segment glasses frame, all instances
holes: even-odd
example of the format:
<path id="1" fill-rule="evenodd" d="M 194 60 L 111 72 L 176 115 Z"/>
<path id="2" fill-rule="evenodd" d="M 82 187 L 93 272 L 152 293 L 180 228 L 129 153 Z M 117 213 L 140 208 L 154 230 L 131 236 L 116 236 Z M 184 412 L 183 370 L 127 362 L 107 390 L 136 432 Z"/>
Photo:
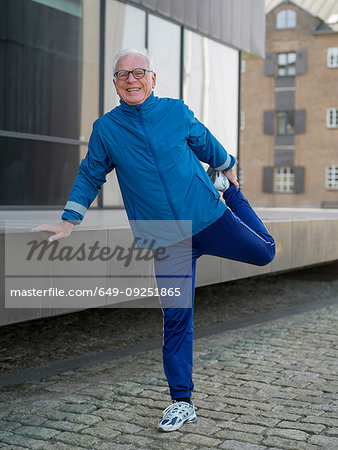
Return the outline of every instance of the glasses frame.
<path id="1" fill-rule="evenodd" d="M 122 81 L 127 81 L 129 78 L 130 72 L 133 76 L 135 80 L 136 79 L 138 80 L 144 78 L 146 72 L 153 72 L 152 70 L 141 68 L 136 68 L 134 69 L 129 71 L 127 70 L 120 70 L 114 73 L 114 77 L 119 80 Z M 124 80 L 119 78 L 119 74 L 120 72 L 124 72 L 127 73 L 127 78 Z M 143 75 L 140 77 L 135 77 L 134 72 L 139 70 L 141 70 L 143 71 Z"/>

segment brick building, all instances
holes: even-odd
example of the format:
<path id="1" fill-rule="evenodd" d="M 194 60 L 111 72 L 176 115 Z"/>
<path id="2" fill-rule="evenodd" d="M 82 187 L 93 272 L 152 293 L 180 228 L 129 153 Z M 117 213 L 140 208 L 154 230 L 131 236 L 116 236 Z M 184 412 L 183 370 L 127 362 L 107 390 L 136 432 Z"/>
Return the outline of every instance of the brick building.
<path id="1" fill-rule="evenodd" d="M 242 78 L 240 157 L 241 172 L 243 180 L 243 191 L 254 205 L 279 206 L 311 206 L 338 207 L 338 1 L 315 2 L 310 0 L 297 1 L 266 0 L 266 55 L 265 60 L 243 55 Z"/>

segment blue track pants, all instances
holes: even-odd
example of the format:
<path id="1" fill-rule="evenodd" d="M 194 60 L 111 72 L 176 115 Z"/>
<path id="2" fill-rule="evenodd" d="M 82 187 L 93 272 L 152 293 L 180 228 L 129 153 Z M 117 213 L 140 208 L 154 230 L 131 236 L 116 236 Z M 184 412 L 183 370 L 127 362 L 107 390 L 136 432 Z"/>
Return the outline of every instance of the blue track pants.
<path id="1" fill-rule="evenodd" d="M 217 221 L 193 237 L 189 243 L 184 242 L 175 246 L 175 257 L 163 262 L 155 262 L 155 269 L 158 287 L 164 287 L 165 289 L 178 287 L 180 291 L 182 302 L 179 307 L 166 307 L 174 299 L 161 296 L 164 323 L 163 356 L 164 369 L 168 382 L 172 399 L 190 397 L 193 389 L 192 373 L 193 361 L 193 304 L 194 298 L 196 261 L 202 255 L 207 254 L 261 266 L 268 264 L 273 260 L 275 253 L 275 242 L 244 196 L 235 186 L 231 185 L 225 192 L 223 196 L 229 208 L 225 212 Z"/>

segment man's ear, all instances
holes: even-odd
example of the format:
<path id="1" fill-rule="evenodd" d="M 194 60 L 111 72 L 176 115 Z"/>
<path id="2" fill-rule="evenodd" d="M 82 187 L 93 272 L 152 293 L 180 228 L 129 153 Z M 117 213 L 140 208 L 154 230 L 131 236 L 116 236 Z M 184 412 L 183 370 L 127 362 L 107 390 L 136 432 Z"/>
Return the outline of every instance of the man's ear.
<path id="1" fill-rule="evenodd" d="M 153 73 L 152 76 L 152 89 L 154 89 L 156 85 L 156 73 Z"/>

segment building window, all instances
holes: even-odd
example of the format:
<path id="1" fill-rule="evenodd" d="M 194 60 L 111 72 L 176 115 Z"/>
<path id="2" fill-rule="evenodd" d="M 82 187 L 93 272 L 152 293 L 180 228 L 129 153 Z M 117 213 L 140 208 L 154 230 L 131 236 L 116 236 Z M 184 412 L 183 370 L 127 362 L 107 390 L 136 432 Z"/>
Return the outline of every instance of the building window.
<path id="1" fill-rule="evenodd" d="M 276 18 L 276 28 L 279 29 L 291 28 L 295 28 L 297 23 L 297 15 L 295 11 L 290 9 L 285 9 L 277 13 Z"/>
<path id="2" fill-rule="evenodd" d="M 326 189 L 333 190 L 338 190 L 338 165 L 331 165 L 326 167 Z"/>
<path id="3" fill-rule="evenodd" d="M 338 66 L 338 47 L 334 48 L 328 48 L 327 57 L 327 67 L 332 68 L 337 68 Z"/>
<path id="4" fill-rule="evenodd" d="M 274 191 L 277 193 L 290 193 L 294 192 L 294 172 L 292 168 L 290 167 L 277 167 L 276 169 L 275 167 L 274 186 Z"/>
<path id="5" fill-rule="evenodd" d="M 240 114 L 240 129 L 242 132 L 245 128 L 245 112 L 241 111 Z"/>
<path id="6" fill-rule="evenodd" d="M 292 52 L 288 53 L 279 53 L 278 56 L 278 76 L 294 76 L 296 73 L 296 54 L 295 52 Z"/>
<path id="7" fill-rule="evenodd" d="M 277 134 L 280 135 L 290 135 L 294 134 L 294 111 L 281 111 L 283 112 L 278 112 L 276 113 L 277 125 Z"/>
<path id="8" fill-rule="evenodd" d="M 328 129 L 329 128 L 338 128 L 338 108 L 328 108 L 327 111 L 326 121 Z"/>

